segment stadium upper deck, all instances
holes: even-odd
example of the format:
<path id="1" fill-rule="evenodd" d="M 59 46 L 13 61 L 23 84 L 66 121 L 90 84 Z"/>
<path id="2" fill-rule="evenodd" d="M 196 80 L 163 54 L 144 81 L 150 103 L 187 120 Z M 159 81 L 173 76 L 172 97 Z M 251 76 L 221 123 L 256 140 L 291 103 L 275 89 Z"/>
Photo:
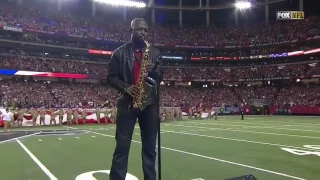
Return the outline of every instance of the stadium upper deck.
<path id="1" fill-rule="evenodd" d="M 158 25 L 150 27 L 150 31 L 148 40 L 158 45 L 174 46 L 179 47 L 187 47 L 192 46 L 218 48 L 247 47 L 265 44 L 276 44 L 288 42 L 294 42 L 319 38 L 319 17 L 309 17 L 302 21 L 278 21 L 272 22 L 267 26 L 262 23 L 253 24 L 249 26 L 223 28 L 211 27 L 186 27 L 180 28 L 176 26 L 162 26 Z M 104 18 L 85 17 L 87 16 L 78 17 L 75 13 L 69 12 L 43 11 L 40 7 L 27 5 L 22 6 L 2 4 L 0 8 L 0 21 L 2 21 L 2 28 L 13 31 L 34 32 L 40 32 L 51 35 L 54 34 L 75 37 L 118 42 L 127 42 L 130 38 L 130 33 L 128 30 L 128 22 L 123 21 L 116 23 L 106 23 Z"/>

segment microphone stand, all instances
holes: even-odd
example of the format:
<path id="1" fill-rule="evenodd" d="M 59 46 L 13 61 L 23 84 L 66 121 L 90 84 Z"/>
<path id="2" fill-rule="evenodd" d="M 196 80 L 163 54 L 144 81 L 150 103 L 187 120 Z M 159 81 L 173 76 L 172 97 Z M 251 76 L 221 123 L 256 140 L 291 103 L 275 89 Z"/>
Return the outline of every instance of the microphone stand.
<path id="1" fill-rule="evenodd" d="M 161 127 L 160 111 L 160 84 L 159 80 L 160 82 L 160 78 L 157 74 L 156 78 L 156 82 L 158 87 L 155 88 L 159 88 L 159 91 L 157 90 L 159 94 L 158 97 L 159 97 L 158 106 L 159 110 L 157 111 L 159 112 L 158 117 L 158 141 L 157 146 L 158 148 L 157 147 L 158 154 L 157 152 L 158 158 L 158 180 L 161 180 L 161 135 L 160 131 L 161 129 L 160 125 Z"/>
<path id="2" fill-rule="evenodd" d="M 156 80 L 156 94 L 157 94 L 159 98 L 158 99 L 157 106 L 158 104 L 158 123 L 157 121 L 158 129 L 158 137 L 157 141 L 158 141 L 157 145 L 157 149 L 158 153 L 157 152 L 158 160 L 158 180 L 161 180 L 161 134 L 160 132 L 161 128 L 160 109 L 160 78 L 157 73 L 156 77 L 155 82 Z M 159 64 L 159 61 L 156 61 L 154 66 L 151 71 L 151 72 L 155 72 Z M 159 91 L 158 89 L 159 87 Z"/>

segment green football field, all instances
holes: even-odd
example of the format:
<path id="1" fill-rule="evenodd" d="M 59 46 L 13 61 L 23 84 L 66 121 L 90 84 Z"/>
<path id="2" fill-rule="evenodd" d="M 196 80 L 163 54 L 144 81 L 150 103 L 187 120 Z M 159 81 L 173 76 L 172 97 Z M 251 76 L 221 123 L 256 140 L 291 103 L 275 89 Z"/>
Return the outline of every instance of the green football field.
<path id="1" fill-rule="evenodd" d="M 251 174 L 259 180 L 288 180 L 293 179 L 300 180 L 304 179 L 313 180 L 320 180 L 320 117 L 267 116 L 247 116 L 242 122 L 238 116 L 220 116 L 218 120 L 185 120 L 177 122 L 163 123 L 161 128 L 162 148 L 162 180 L 223 180 L 228 178 Z M 78 129 L 73 129 L 65 127 L 42 127 L 41 130 L 51 130 L 55 129 L 70 130 L 68 132 L 52 134 L 52 132 L 24 137 L 0 144 L 1 180 L 45 180 L 49 179 L 70 180 L 107 180 L 115 144 L 114 136 L 115 132 L 115 125 L 79 125 L 73 127 Z M 127 176 L 127 180 L 143 179 L 141 160 L 141 147 L 139 129 L 137 124 L 133 137 L 130 154 L 128 171 L 132 176 Z M 35 128 L 18 129 L 25 134 Z M 40 130 L 40 127 L 35 129 Z"/>

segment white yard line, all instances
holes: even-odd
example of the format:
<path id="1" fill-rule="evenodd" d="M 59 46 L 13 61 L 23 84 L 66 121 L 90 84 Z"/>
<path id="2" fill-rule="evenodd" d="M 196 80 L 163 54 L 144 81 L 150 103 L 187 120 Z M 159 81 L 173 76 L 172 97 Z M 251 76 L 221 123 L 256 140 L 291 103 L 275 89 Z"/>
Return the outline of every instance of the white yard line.
<path id="1" fill-rule="evenodd" d="M 261 123 L 265 123 L 263 125 L 280 126 L 292 126 L 305 127 L 320 128 L 318 127 L 320 124 L 312 123 L 297 123 L 283 122 L 277 122 L 271 121 L 271 124 L 270 121 L 260 121 L 250 122 L 242 121 L 238 120 L 241 122 L 235 121 L 211 121 L 207 120 L 203 121 L 199 120 L 199 122 L 194 121 L 192 122 L 187 122 L 190 123 L 202 123 L 206 122 L 212 124 L 226 123 L 231 124 L 244 124 L 253 125 L 258 126 L 256 125 L 261 125 Z M 185 123 L 187 123 L 186 121 Z"/>
<path id="2" fill-rule="evenodd" d="M 185 151 L 175 149 L 162 146 L 160 147 L 163 149 L 165 149 L 171 151 L 178 152 L 184 154 L 185 154 L 202 158 L 210 160 L 218 161 L 224 163 L 230 164 L 256 170 L 264 172 L 290 178 L 298 180 L 306 180 L 306 179 L 282 173 L 265 169 L 252 166 L 243 164 L 230 161 L 220 159 L 203 155 L 198 154 Z M 114 138 L 115 136 L 105 134 L 92 131 L 91 133 L 96 134 L 107 137 L 111 137 Z M 142 143 L 139 141 L 132 140 L 132 142 L 138 143 Z"/>
<path id="3" fill-rule="evenodd" d="M 221 122 L 236 124 L 238 123 L 243 124 L 260 125 L 262 123 L 274 126 L 279 125 L 288 125 L 297 126 L 301 126 L 303 127 L 308 126 L 312 127 L 317 126 L 317 127 L 320 126 L 320 123 L 316 123 L 315 123 L 314 119 L 312 122 L 310 121 L 302 123 L 299 123 L 295 121 L 289 121 L 291 120 L 285 121 L 278 121 L 274 120 L 270 121 L 271 120 L 257 121 L 258 120 L 252 121 L 231 121 L 225 120 L 227 121 L 220 121 Z M 219 120 L 218 118 L 218 121 L 211 121 L 215 123 L 219 123 Z M 194 123 L 196 122 L 192 122 L 190 123 Z M 320 122 L 320 118 L 319 121 Z"/>
<path id="4" fill-rule="evenodd" d="M 51 180 L 59 180 L 45 167 L 33 153 L 19 140 L 17 138 L 16 141 L 22 148 L 30 157 L 41 169 L 50 179 Z"/>
<path id="5" fill-rule="evenodd" d="M 278 126 L 252 126 L 242 125 L 244 124 L 240 125 L 236 125 L 231 123 L 228 124 L 224 123 L 206 123 L 198 122 L 194 124 L 212 125 L 216 125 L 229 126 L 233 126 L 247 128 L 258 128 L 275 129 L 284 130 L 301 131 L 312 132 L 316 132 L 320 133 L 320 130 L 316 131 L 318 130 L 312 130 L 298 129 L 286 128 L 282 128 Z M 279 125 L 282 126 L 290 126 L 288 125 Z"/>
<path id="6" fill-rule="evenodd" d="M 38 132 L 43 131 L 56 131 L 65 130 L 63 128 L 57 129 L 44 129 L 46 128 L 42 129 L 37 129 L 41 127 L 42 126 L 38 126 L 34 129 L 24 129 L 26 130 L 20 129 L 10 129 L 12 130 L 8 132 L 25 132 L 40 131 Z M 5 131 L 0 131 L 0 132 L 4 132 Z M 31 128 L 30 126 L 29 128 Z"/>
<path id="7" fill-rule="evenodd" d="M 301 149 L 310 150 L 310 148 L 301 147 L 297 147 L 288 145 L 285 145 L 273 143 L 268 143 L 264 142 L 254 141 L 239 139 L 230 138 L 215 136 L 205 135 L 192 133 L 182 132 L 171 131 L 167 131 L 161 130 L 168 133 L 170 133 L 179 134 L 195 136 L 204 137 L 219 139 L 235 141 L 242 142 L 258 144 L 265 145 L 275 146 L 282 147 L 286 147 L 290 148 Z"/>
<path id="8" fill-rule="evenodd" d="M 270 135 L 285 136 L 296 137 L 303 138 L 316 139 L 320 139 L 320 137 L 306 136 L 297 135 L 287 134 L 274 133 L 264 132 L 256 131 L 240 130 L 235 129 L 221 128 L 212 128 L 196 126 L 192 126 L 178 125 L 169 125 L 172 126 L 184 127 L 191 128 L 207 129 L 210 130 L 219 130 L 226 131 L 243 132 L 249 133 L 262 134 L 266 134 Z"/>

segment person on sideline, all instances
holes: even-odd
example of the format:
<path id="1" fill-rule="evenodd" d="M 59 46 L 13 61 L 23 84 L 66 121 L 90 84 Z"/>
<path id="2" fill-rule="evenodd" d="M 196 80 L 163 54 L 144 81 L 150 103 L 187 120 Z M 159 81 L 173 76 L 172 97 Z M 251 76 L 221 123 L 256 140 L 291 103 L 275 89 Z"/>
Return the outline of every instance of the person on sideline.
<path id="1" fill-rule="evenodd" d="M 2 119 L 4 123 L 4 131 L 7 132 L 8 130 L 8 126 L 11 122 L 13 119 L 13 113 L 8 109 L 10 108 L 6 108 L 5 112 L 2 114 L 1 115 Z"/>

